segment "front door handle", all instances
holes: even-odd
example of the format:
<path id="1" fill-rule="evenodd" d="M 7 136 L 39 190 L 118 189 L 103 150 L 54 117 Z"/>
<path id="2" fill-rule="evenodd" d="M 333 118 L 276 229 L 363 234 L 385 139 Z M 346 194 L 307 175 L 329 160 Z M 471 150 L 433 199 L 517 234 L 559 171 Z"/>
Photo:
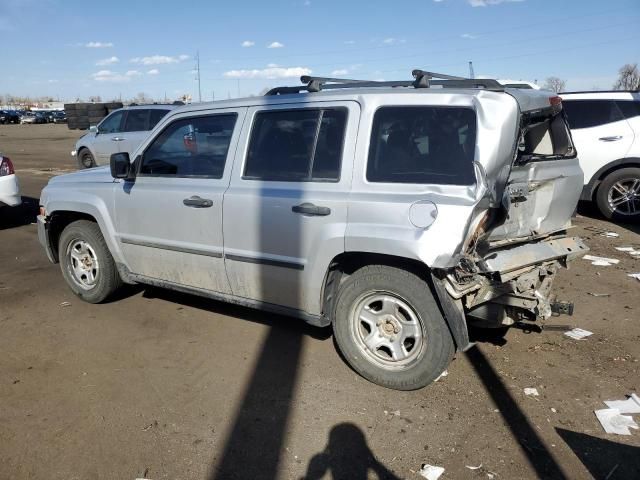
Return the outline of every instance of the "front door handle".
<path id="1" fill-rule="evenodd" d="M 292 206 L 292 211 L 295 213 L 299 213 L 308 215 L 321 216 L 326 216 L 330 214 L 332 210 L 328 207 L 320 206 L 313 205 L 315 204 L 305 202 L 299 205 Z"/>
<path id="2" fill-rule="evenodd" d="M 115 137 L 111 138 L 112 141 L 116 141 L 117 142 L 125 140 L 125 138 L 121 137 Z"/>
<path id="3" fill-rule="evenodd" d="M 617 141 L 622 139 L 624 137 L 617 135 L 619 136 L 612 136 L 600 137 L 599 139 L 600 141 L 609 142 Z"/>
<path id="4" fill-rule="evenodd" d="M 183 205 L 196 208 L 208 208 L 213 206 L 213 201 L 210 199 L 204 199 L 198 196 L 193 196 L 183 200 Z"/>

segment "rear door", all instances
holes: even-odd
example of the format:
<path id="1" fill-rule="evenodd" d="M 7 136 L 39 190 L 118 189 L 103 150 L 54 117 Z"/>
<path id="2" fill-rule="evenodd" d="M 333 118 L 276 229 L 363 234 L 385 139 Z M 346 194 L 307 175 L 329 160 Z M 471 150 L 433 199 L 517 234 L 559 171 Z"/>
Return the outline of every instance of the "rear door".
<path id="1" fill-rule="evenodd" d="M 180 285 L 228 294 L 230 290 L 224 266 L 223 253 L 223 195 L 228 186 L 238 136 L 246 108 L 216 110 L 197 115 L 182 114 L 171 121 L 151 142 L 140 156 L 138 174 L 134 182 L 122 182 L 116 187 L 115 204 L 117 234 L 124 256 L 131 271 L 136 274 Z"/>
<path id="2" fill-rule="evenodd" d="M 320 291 L 329 261 L 344 250 L 344 237 L 347 219 L 347 206 L 355 142 L 344 139 L 356 137 L 360 106 L 354 102 L 324 102 L 315 106 L 285 105 L 274 107 L 256 107 L 249 110 L 232 179 L 224 200 L 224 225 L 226 268 L 233 295 L 316 314 L 320 313 Z"/>
<path id="3" fill-rule="evenodd" d="M 589 183 L 594 174 L 605 165 L 613 161 L 625 158 L 634 140 L 634 134 L 632 129 L 614 100 L 576 100 L 566 99 L 563 103 L 567 115 L 573 138 L 584 175 L 585 184 Z"/>

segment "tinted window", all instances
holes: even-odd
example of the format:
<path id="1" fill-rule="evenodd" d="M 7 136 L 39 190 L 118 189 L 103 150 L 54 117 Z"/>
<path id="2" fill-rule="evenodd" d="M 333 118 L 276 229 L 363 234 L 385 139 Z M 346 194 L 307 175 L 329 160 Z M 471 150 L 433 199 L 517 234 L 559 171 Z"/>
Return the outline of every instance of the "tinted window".
<path id="1" fill-rule="evenodd" d="M 335 181 L 339 179 L 344 135 L 347 115 L 345 109 L 307 109 L 301 110 L 259 112 L 255 118 L 243 178 L 277 181 Z"/>
<path id="2" fill-rule="evenodd" d="M 133 109 L 127 111 L 127 115 L 125 120 L 124 131 L 127 132 L 133 132 L 144 131 L 149 130 L 148 126 L 149 122 L 149 109 Z"/>
<path id="3" fill-rule="evenodd" d="M 372 182 L 411 183 L 469 185 L 475 182 L 473 162 L 474 158 L 476 134 L 476 114 L 472 109 L 449 107 L 383 107 L 378 110 L 374 117 L 367 170 L 367 179 Z"/>
<path id="4" fill-rule="evenodd" d="M 154 128 L 159 121 L 169 112 L 169 110 L 159 109 L 150 109 L 149 112 L 150 112 L 149 117 L 149 125 L 148 129 L 150 130 Z"/>
<path id="5" fill-rule="evenodd" d="M 175 176 L 192 176 L 214 178 L 221 178 L 223 173 L 230 142 L 237 116 L 236 114 L 223 114 L 203 117 L 188 118 L 175 121 L 169 125 L 153 142 L 144 153 L 140 173 L 144 175 Z"/>
<path id="6" fill-rule="evenodd" d="M 633 117 L 640 116 L 640 101 L 616 101 L 617 105 L 621 111 L 625 118 L 629 119 Z"/>
<path id="7" fill-rule="evenodd" d="M 589 128 L 622 120 L 621 113 L 613 100 L 562 100 L 563 107 L 567 114 L 568 121 L 571 129 Z"/>
<path id="8" fill-rule="evenodd" d="M 120 127 L 124 111 L 119 111 L 113 113 L 107 117 L 100 123 L 99 128 L 100 133 L 116 133 L 121 131 Z"/>

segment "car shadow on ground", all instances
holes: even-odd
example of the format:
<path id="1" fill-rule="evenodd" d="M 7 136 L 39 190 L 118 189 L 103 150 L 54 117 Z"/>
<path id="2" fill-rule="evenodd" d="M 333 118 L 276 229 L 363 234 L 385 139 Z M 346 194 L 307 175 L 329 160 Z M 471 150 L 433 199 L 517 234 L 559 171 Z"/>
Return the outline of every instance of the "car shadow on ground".
<path id="1" fill-rule="evenodd" d="M 31 224 L 36 222 L 37 215 L 39 214 L 39 199 L 31 197 L 27 197 L 23 196 L 21 205 L 15 207 L 1 206 L 0 209 L 0 230 L 9 229 Z"/>
<path id="2" fill-rule="evenodd" d="M 582 201 L 578 203 L 577 212 L 582 216 L 597 220 L 608 222 L 611 224 L 613 231 L 616 227 L 625 229 L 636 234 L 640 234 L 640 223 L 625 223 L 617 221 L 611 221 L 604 217 L 599 211 L 593 202 Z"/>

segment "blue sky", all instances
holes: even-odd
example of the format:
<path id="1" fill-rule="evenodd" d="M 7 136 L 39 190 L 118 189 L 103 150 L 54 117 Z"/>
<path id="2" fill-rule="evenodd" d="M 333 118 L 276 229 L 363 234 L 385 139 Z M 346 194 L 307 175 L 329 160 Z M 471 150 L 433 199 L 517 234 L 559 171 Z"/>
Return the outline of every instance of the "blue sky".
<path id="1" fill-rule="evenodd" d="M 567 80 L 567 89 L 610 88 L 621 65 L 640 62 L 640 0 L 403 0 L 367 1 L 349 0 L 193 1 L 189 2 L 136 0 L 95 2 L 68 0 L 0 0 L 0 94 L 51 96 L 66 100 L 99 95 L 105 100 L 120 97 L 129 99 L 141 91 L 157 99 L 191 93 L 197 101 L 197 84 L 194 73 L 195 55 L 200 54 L 202 100 L 216 99 L 257 94 L 270 85 L 297 84 L 300 73 L 371 79 L 408 79 L 414 67 L 452 74 L 467 75 L 469 59 L 473 61 L 476 75 L 544 82 L 545 77 L 555 75 Z"/>

